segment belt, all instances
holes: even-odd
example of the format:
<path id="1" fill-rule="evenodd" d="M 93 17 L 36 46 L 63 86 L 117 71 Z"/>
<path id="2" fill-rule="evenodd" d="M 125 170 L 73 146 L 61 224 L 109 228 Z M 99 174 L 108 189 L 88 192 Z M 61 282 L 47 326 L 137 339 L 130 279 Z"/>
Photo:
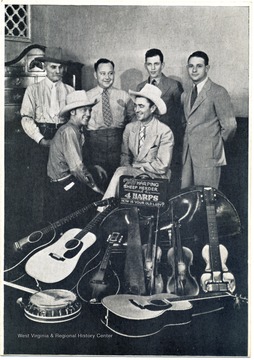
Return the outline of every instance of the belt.
<path id="1" fill-rule="evenodd" d="M 50 178 L 50 182 L 55 182 L 53 183 L 60 182 L 61 182 L 71 177 L 73 175 L 70 174 L 62 178 L 58 179 L 54 179 Z"/>
<path id="2" fill-rule="evenodd" d="M 95 135 L 98 134 L 106 135 L 109 134 L 114 134 L 118 133 L 123 132 L 124 129 L 122 128 L 110 128 L 106 129 L 102 129 L 92 130 L 87 130 L 87 134 Z"/>
<path id="3" fill-rule="evenodd" d="M 61 127 L 64 123 L 42 123 L 36 122 L 36 124 L 37 124 L 39 128 L 53 129 L 57 129 Z"/>

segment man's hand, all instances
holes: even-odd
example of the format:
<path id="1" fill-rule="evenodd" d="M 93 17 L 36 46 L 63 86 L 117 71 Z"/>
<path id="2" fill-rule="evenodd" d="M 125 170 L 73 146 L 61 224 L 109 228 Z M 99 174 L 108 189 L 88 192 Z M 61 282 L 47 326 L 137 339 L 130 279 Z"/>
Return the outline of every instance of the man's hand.
<path id="1" fill-rule="evenodd" d="M 107 173 L 104 168 L 99 165 L 95 165 L 94 168 L 96 169 L 101 180 L 109 178 L 108 177 Z"/>
<path id="2" fill-rule="evenodd" d="M 43 138 L 42 139 L 39 143 L 41 145 L 45 147 L 49 147 L 51 142 L 51 140 L 47 140 Z"/>
<path id="3" fill-rule="evenodd" d="M 96 185 L 92 175 L 89 173 L 86 174 L 87 183 L 86 181 L 87 186 L 88 186 L 94 191 L 103 195 L 104 195 L 104 192 Z"/>

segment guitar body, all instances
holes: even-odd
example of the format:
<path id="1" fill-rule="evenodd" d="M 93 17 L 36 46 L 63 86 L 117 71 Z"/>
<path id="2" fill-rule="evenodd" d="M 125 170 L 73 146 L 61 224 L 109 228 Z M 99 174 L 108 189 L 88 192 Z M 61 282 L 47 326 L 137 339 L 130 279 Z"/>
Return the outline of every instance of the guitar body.
<path id="1" fill-rule="evenodd" d="M 28 275 L 39 281 L 46 283 L 55 283 L 61 281 L 70 275 L 75 268 L 82 253 L 95 243 L 97 237 L 92 233 L 88 232 L 82 239 L 78 240 L 74 237 L 80 233 L 80 229 L 75 228 L 67 231 L 62 235 L 60 239 L 53 244 L 41 250 L 29 258 L 25 266 L 25 270 Z"/>
<path id="2" fill-rule="evenodd" d="M 178 299 L 174 295 L 162 293 L 149 296 L 130 295 L 128 294 L 107 296 L 102 299 L 102 304 L 106 310 L 105 316 L 101 321 L 111 330 L 121 335 L 129 337 L 145 337 L 157 333 L 166 327 L 170 326 L 183 325 L 187 324 L 191 321 L 192 311 L 192 304 L 186 300 L 178 302 L 171 302 L 172 299 Z"/>
<path id="3" fill-rule="evenodd" d="M 101 279 L 99 267 L 101 263 L 98 263 L 98 265 L 87 272 L 83 275 L 78 284 L 78 292 L 79 296 L 83 301 L 88 302 L 92 304 L 100 304 L 103 297 L 116 294 L 120 291 L 120 281 L 116 273 L 109 267 L 106 270 Z"/>
<path id="4" fill-rule="evenodd" d="M 46 231 L 40 230 L 36 231 L 14 243 L 11 256 L 7 257 L 9 258 L 5 260 L 5 265 L 4 276 L 7 281 L 14 281 L 26 274 L 25 269 L 25 261 L 33 254 L 37 251 L 46 247 L 53 243 L 57 237 L 57 233 L 53 226 L 49 225 L 45 227 Z"/>
<path id="5" fill-rule="evenodd" d="M 173 247 L 169 249 L 167 256 L 169 264 L 172 266 L 173 271 L 172 276 L 169 277 L 166 288 L 167 292 L 171 294 L 175 294 L 179 296 L 190 295 L 198 295 L 199 291 L 199 287 L 197 282 L 195 278 L 191 275 L 190 270 L 190 265 L 192 265 L 193 259 L 193 255 L 191 250 L 186 247 L 182 247 L 182 255 L 183 261 L 175 264 L 175 251 Z M 177 265 L 177 271 L 174 270 Z"/>

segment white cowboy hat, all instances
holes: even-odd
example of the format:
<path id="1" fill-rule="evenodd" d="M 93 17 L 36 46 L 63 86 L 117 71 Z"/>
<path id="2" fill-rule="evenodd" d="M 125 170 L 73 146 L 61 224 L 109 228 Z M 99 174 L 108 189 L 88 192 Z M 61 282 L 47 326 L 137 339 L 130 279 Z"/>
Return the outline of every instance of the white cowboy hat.
<path id="1" fill-rule="evenodd" d="M 138 92 L 134 92 L 136 91 L 129 90 L 129 92 L 131 99 L 135 102 L 136 97 L 143 97 L 147 98 L 153 102 L 156 106 L 160 115 L 162 115 L 166 113 L 167 112 L 167 108 L 165 103 L 162 99 L 161 97 L 162 93 L 160 89 L 157 87 L 153 85 L 149 84 L 145 84 L 145 86 Z"/>
<path id="2" fill-rule="evenodd" d="M 68 94 L 66 98 L 66 105 L 60 110 L 60 114 L 59 115 L 61 116 L 70 111 L 77 108 L 87 106 L 91 106 L 91 107 L 98 103 L 98 101 L 97 99 L 93 100 L 93 101 L 89 99 L 85 90 L 78 90 L 80 91 L 75 91 Z"/>

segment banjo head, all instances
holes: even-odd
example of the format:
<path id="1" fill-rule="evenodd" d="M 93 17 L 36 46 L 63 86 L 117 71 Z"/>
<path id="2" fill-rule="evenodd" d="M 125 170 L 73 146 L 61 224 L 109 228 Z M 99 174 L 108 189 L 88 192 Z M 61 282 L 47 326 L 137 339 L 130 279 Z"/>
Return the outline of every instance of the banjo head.
<path id="1" fill-rule="evenodd" d="M 25 316 L 29 319 L 33 321 L 44 323 L 57 323 L 71 320 L 75 318 L 80 315 L 81 305 L 74 293 L 68 290 L 58 289 L 52 289 L 48 290 L 37 292 L 30 297 L 28 304 L 24 307 Z"/>

